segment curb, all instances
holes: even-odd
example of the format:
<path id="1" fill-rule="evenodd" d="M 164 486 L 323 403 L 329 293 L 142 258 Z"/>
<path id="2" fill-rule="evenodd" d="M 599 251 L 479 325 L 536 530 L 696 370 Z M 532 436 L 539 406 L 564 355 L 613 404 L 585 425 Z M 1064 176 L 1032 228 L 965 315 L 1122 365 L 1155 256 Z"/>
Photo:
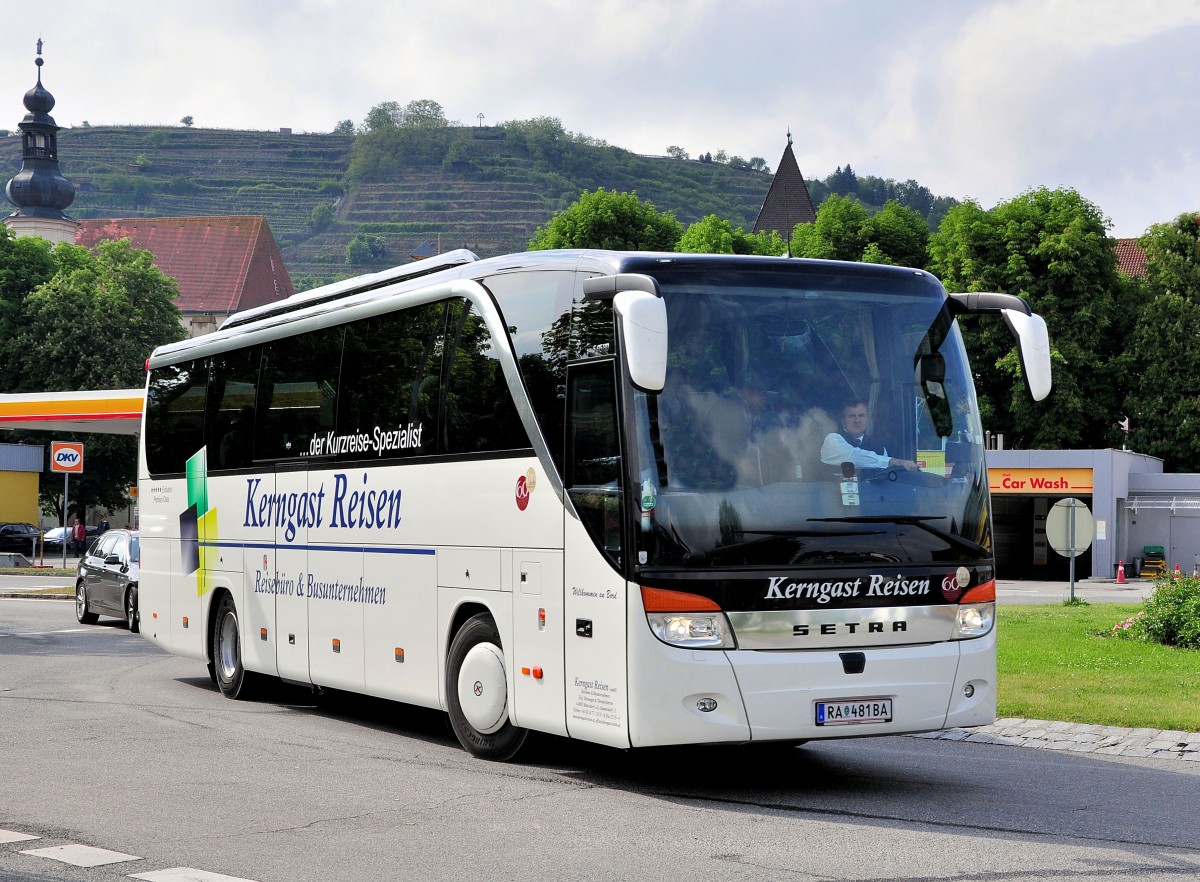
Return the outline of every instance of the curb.
<path id="1" fill-rule="evenodd" d="M 1165 759 L 1177 759 L 1200 763 L 1200 733 L 1142 728 L 1129 728 L 1039 720 L 1004 718 L 991 725 L 965 729 L 955 729 L 919 734 L 912 737 L 983 743 L 1112 756 Z"/>

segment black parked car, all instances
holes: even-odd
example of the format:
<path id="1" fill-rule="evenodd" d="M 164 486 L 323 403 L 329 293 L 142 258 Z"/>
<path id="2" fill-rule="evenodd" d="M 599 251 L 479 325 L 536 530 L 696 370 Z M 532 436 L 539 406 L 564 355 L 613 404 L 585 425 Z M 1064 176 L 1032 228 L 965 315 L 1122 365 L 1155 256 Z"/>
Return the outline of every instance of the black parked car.
<path id="1" fill-rule="evenodd" d="M 71 526 L 64 528 L 60 526 L 49 529 L 43 534 L 43 544 L 46 555 L 54 552 L 61 553 L 64 534 L 69 537 Z M 86 528 L 87 536 L 85 545 L 90 545 L 100 533 L 100 527 L 89 524 Z M 68 537 L 68 551 L 70 551 L 70 541 Z"/>
<path id="2" fill-rule="evenodd" d="M 131 632 L 139 632 L 139 617 L 137 596 L 140 559 L 139 532 L 120 529 L 107 531 L 94 541 L 78 564 L 76 586 L 76 611 L 78 622 L 85 624 L 94 624 L 101 613 L 124 619 Z"/>
<path id="3" fill-rule="evenodd" d="M 9 553 L 20 553 L 28 555 L 34 554 L 35 540 L 39 539 L 41 532 L 36 526 L 26 523 L 2 523 L 0 527 L 0 552 Z"/>

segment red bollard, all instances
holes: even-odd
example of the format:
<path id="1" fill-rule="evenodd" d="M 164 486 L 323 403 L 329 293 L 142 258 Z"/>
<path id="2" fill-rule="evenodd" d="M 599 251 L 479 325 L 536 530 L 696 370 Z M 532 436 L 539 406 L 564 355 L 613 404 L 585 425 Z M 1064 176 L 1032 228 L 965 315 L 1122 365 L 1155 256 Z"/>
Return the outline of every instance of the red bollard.
<path id="1" fill-rule="evenodd" d="M 1178 562 L 1175 564 L 1174 575 L 1174 579 L 1179 579 L 1181 576 L 1180 566 Z"/>
<path id="2" fill-rule="evenodd" d="M 1118 566 L 1116 584 L 1126 584 L 1126 578 L 1123 561 L 1120 561 Z"/>

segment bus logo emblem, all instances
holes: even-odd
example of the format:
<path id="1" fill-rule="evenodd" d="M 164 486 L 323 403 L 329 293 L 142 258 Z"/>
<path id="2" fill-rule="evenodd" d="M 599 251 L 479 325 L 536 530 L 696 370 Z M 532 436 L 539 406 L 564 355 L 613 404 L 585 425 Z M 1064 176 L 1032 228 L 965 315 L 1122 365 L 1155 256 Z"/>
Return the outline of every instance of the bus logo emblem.
<path id="1" fill-rule="evenodd" d="M 528 506 L 530 498 L 530 489 L 528 484 L 526 475 L 522 475 L 517 479 L 515 493 L 515 499 L 517 507 L 521 511 L 525 511 Z"/>
<path id="2" fill-rule="evenodd" d="M 474 695 L 481 696 L 483 691 L 483 687 L 481 681 L 476 680 L 473 686 Z"/>
<path id="3" fill-rule="evenodd" d="M 955 574 L 949 574 L 942 580 L 941 591 L 944 598 L 948 601 L 952 602 L 957 600 L 962 593 L 962 589 L 959 584 L 959 580 Z"/>

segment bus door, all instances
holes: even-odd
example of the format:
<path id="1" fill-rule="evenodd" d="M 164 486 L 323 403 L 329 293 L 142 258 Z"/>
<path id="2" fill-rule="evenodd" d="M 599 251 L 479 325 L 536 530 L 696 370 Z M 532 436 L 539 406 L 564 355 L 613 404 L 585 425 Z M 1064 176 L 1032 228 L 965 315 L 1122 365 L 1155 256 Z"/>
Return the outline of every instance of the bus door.
<path id="1" fill-rule="evenodd" d="M 309 569 L 308 553 L 309 533 L 307 526 L 302 526 L 299 518 L 282 517 L 276 525 L 274 549 L 247 549 L 248 587 L 261 569 L 267 591 L 255 601 L 264 613 L 263 622 L 274 621 L 274 632 L 267 635 L 267 643 L 273 647 L 278 661 L 278 673 L 281 678 L 303 683 L 311 682 L 309 663 L 309 617 L 304 585 Z M 310 474 L 303 465 L 281 464 L 276 466 L 274 493 L 286 498 L 307 498 Z M 260 641 L 261 634 L 256 632 L 247 636 Z M 268 619 L 265 615 L 269 610 L 272 614 Z"/>
<path id="2" fill-rule="evenodd" d="M 564 591 L 567 730 L 571 736 L 619 747 L 628 747 L 627 654 L 627 584 L 622 575 L 624 515 L 623 487 L 615 363 L 610 358 L 571 364 L 567 370 L 567 413 L 564 485 L 574 513 L 566 511 L 564 530 Z"/>
<path id="3" fill-rule="evenodd" d="M 557 551 L 517 548 L 512 551 L 513 583 L 514 695 L 514 721 L 517 725 L 567 736 L 563 703 L 565 684 L 564 677 L 563 554 Z"/>

